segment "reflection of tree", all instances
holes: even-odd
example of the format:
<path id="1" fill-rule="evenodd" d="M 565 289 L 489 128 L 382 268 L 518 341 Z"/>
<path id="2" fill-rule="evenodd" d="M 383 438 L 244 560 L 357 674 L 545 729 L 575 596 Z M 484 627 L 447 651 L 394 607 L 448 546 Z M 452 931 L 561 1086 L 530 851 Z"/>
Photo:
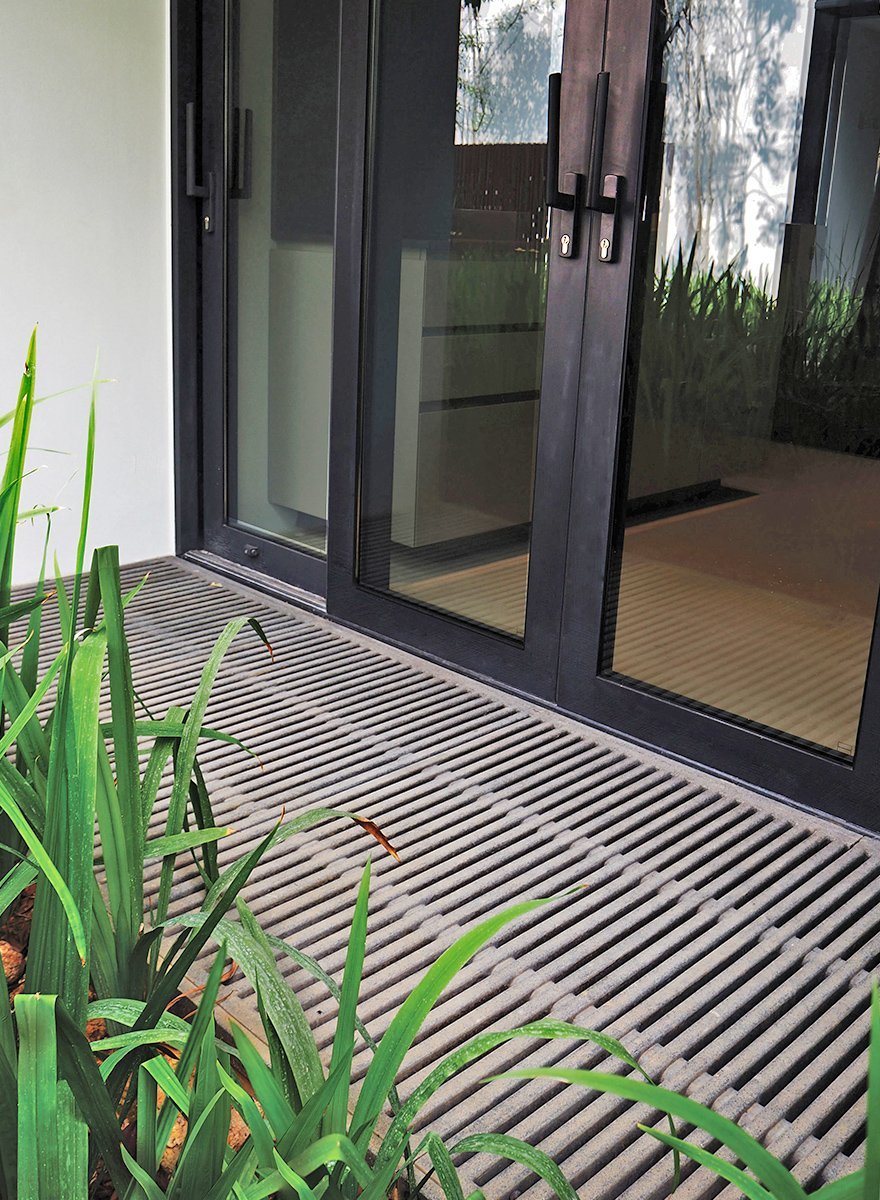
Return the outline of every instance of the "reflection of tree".
<path id="1" fill-rule="evenodd" d="M 793 29 L 799 10 L 798 0 L 744 0 L 720 5 L 716 0 L 661 0 L 665 21 L 667 92 L 665 141 L 674 145 L 678 208 L 684 209 L 686 225 L 680 229 L 682 241 L 697 240 L 703 258 L 730 261 L 741 253 L 745 240 L 745 205 L 747 197 L 758 198 L 759 240 L 775 242 L 783 212 L 799 99 L 786 85 L 783 40 Z M 769 194 L 767 184 L 777 184 Z"/>
<path id="2" fill-rule="evenodd" d="M 540 140 L 540 131 L 536 137 L 536 118 L 544 119 L 544 89 L 536 86 L 547 74 L 550 51 L 550 17 L 559 0 L 510 0 L 506 3 L 491 4 L 482 0 L 463 0 L 459 44 L 458 93 L 456 108 L 457 141 L 462 143 Z M 525 131 L 516 136 L 510 136 L 510 130 Z"/>

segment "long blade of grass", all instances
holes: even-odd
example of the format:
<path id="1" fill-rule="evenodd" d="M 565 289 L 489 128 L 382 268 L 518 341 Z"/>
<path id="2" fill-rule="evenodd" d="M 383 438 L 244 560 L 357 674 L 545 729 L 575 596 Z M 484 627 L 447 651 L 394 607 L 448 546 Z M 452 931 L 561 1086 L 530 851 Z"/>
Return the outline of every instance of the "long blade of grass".
<path id="1" fill-rule="evenodd" d="M 253 1175 L 255 1155 L 252 1143 L 245 1143 L 230 1159 L 222 1175 L 204 1196 L 202 1200 L 227 1200 L 228 1196 L 235 1195 L 238 1199 L 245 1194 L 241 1188 L 242 1182 L 249 1173 Z"/>
<path id="2" fill-rule="evenodd" d="M 71 608 L 72 634 L 79 615 L 79 607 L 85 559 L 94 471 L 96 424 L 96 406 L 99 383 L 98 366 L 97 354 L 91 385 L 82 499 L 80 528 L 77 546 L 75 572 L 72 590 Z"/>
<path id="3" fill-rule="evenodd" d="M 91 914 L 94 881 L 93 848 L 98 768 L 99 712 L 102 674 L 107 642 L 103 635 L 89 635 L 77 651 L 70 674 L 68 701 L 58 726 L 53 729 L 53 749 L 66 764 L 63 792 L 47 805 L 45 848 L 62 867 L 71 902 L 78 914 Z M 72 956 L 54 896 L 38 888 L 35 900 L 27 978 L 27 990 L 58 994 L 76 1021 L 83 1019 L 88 1000 L 88 968 L 91 921 L 82 922 L 84 947 L 78 963 Z"/>
<path id="4" fill-rule="evenodd" d="M 19 1032 L 18 1084 L 18 1200 L 44 1200 L 52 1194 L 62 1176 L 62 1150 L 58 1134 L 63 1134 L 58 1105 L 55 997 L 22 995 L 16 998 L 15 1010 Z M 84 1194 L 86 1181 L 83 1177 L 76 1194 Z"/>
<path id="5" fill-rule="evenodd" d="M 116 923 L 120 963 L 128 961 L 137 938 L 143 911 L 143 847 L 146 834 L 140 800 L 140 780 L 131 665 L 125 630 L 118 547 L 110 546 L 97 549 L 96 559 L 104 617 L 103 628 L 107 637 L 107 653 L 115 777 L 115 793 L 123 828 L 128 902 Z M 128 917 L 125 925 L 119 924 L 123 917 Z"/>
<path id="6" fill-rule="evenodd" d="M 156 1021 L 174 996 L 186 973 L 193 964 L 228 909 L 234 902 L 255 867 L 262 857 L 272 837 L 271 832 L 250 853 L 237 863 L 227 879 L 227 885 L 211 912 L 198 914 L 198 927 L 175 958 L 166 964 L 161 977 L 155 984 L 136 1026 L 142 1028 Z"/>
<path id="7" fill-rule="evenodd" d="M 162 836 L 147 840 L 143 849 L 144 859 L 162 857 L 172 854 L 176 855 L 190 849 L 219 841 L 235 831 L 231 828 L 216 828 L 198 829 L 169 836 Z"/>
<path id="8" fill-rule="evenodd" d="M 317 1200 L 315 1193 L 303 1178 L 287 1165 L 277 1151 L 273 1151 L 274 1159 L 278 1173 L 283 1181 L 293 1188 L 300 1200 Z"/>
<path id="9" fill-rule="evenodd" d="M 452 1158 L 441 1138 L 433 1133 L 428 1133 L 417 1153 L 426 1150 L 444 1194 L 447 1200 L 464 1200 L 464 1193 Z"/>
<path id="10" fill-rule="evenodd" d="M 191 706 L 183 735 L 180 739 L 166 825 L 166 835 L 173 835 L 181 832 L 200 734 L 214 682 L 224 657 L 234 640 L 247 624 L 261 633 L 253 618 L 242 617 L 228 623 L 218 639 L 205 665 Z M 174 860 L 170 856 L 162 865 L 156 908 L 156 922 L 163 923 L 167 916 L 173 878 Z"/>
<path id="11" fill-rule="evenodd" d="M 810 1194 L 810 1200 L 863 1200 L 864 1190 L 864 1170 L 858 1170 L 825 1185 Z"/>
<path id="12" fill-rule="evenodd" d="M 648 1105 L 700 1128 L 727 1146 L 754 1174 L 778 1200 L 806 1200 L 806 1193 L 784 1164 L 735 1123 L 687 1097 L 638 1080 L 586 1070 L 555 1068 L 515 1069 L 495 1078 L 547 1078 L 595 1089 Z"/>
<path id="13" fill-rule="evenodd" d="M 237 1053 L 254 1093 L 262 1108 L 277 1141 L 281 1140 L 292 1124 L 295 1115 L 280 1085 L 264 1061 L 262 1056 L 241 1028 L 232 1022 L 231 1029 Z"/>
<path id="14" fill-rule="evenodd" d="M 141 786 L 141 803 L 143 827 L 147 830 L 150 821 L 165 767 L 171 756 L 175 743 L 175 736 L 165 736 L 157 735 L 148 760 Z M 182 724 L 183 709 L 176 707 L 169 710 L 165 720 L 173 725 Z"/>
<path id="15" fill-rule="evenodd" d="M 380 1200 L 391 1184 L 410 1129 L 418 1113 L 443 1084 L 466 1067 L 508 1041 L 527 1038 L 554 1040 L 582 1040 L 592 1043 L 645 1075 L 637 1061 L 622 1044 L 607 1034 L 552 1018 L 548 1018 L 506 1030 L 485 1032 L 468 1041 L 438 1063 L 414 1090 L 397 1112 L 383 1138 L 374 1169 L 375 1182 L 373 1190 L 362 1200 Z"/>
<path id="16" fill-rule="evenodd" d="M 558 1166 L 547 1154 L 523 1141 L 509 1135 L 488 1133 L 473 1135 L 463 1138 L 451 1148 L 451 1153 L 489 1153 L 521 1164 L 548 1183 L 559 1200 L 577 1200 L 577 1194 Z"/>
<path id="17" fill-rule="evenodd" d="M 213 1013 L 221 985 L 226 955 L 225 943 L 211 965 L 198 1008 L 184 1044 L 175 1072 L 182 1083 L 186 1085 L 196 1067 L 203 1042 L 213 1025 Z M 163 1109 L 159 1123 L 159 1135 L 162 1147 L 167 1144 L 174 1118 L 172 1111 Z"/>
<path id="18" fill-rule="evenodd" d="M 167 1200 L 166 1193 L 160 1188 L 156 1182 L 140 1165 L 127 1149 L 123 1146 L 121 1151 L 124 1162 L 145 1197 L 149 1200 Z M 129 1197 L 134 1200 L 133 1194 L 129 1191 Z"/>
<path id="19" fill-rule="evenodd" d="M 195 1188 L 200 1188 L 207 1182 L 214 1182 L 222 1172 L 223 1155 L 229 1123 L 228 1108 L 228 1098 L 224 1089 L 219 1088 L 203 1107 L 188 1129 L 183 1148 L 166 1195 L 166 1200 L 186 1200 L 198 1194 Z M 217 1123 L 216 1118 L 223 1115 L 224 1105 L 226 1110 L 225 1131 Z M 219 1171 L 213 1170 L 219 1159 Z M 218 1126 L 222 1136 L 218 1139 Z"/>
<path id="20" fill-rule="evenodd" d="M 641 1130 L 662 1143 L 689 1157 L 698 1164 L 707 1167 L 720 1178 L 732 1183 L 750 1200 L 774 1200 L 773 1195 L 755 1179 L 730 1162 L 711 1152 L 692 1143 L 645 1125 L 638 1125 Z"/>
<path id="21" fill-rule="evenodd" d="M 18 1086 L 18 1061 L 10 1007 L 7 1002 L 0 1011 L 0 1192 L 6 1200 L 15 1200 L 16 1195 L 18 1118 L 17 1090 Z"/>
<path id="22" fill-rule="evenodd" d="M 864 1200 L 877 1200 L 880 1195 L 880 993 L 876 979 L 872 982 L 870 1012 L 870 1039 L 868 1057 L 868 1076 L 867 1115 L 864 1174 Z"/>
<path id="23" fill-rule="evenodd" d="M 266 1171 L 273 1170 L 274 1140 L 264 1117 L 252 1096 L 229 1074 L 222 1067 L 218 1067 L 218 1072 L 221 1083 L 241 1115 L 253 1140 L 257 1160 L 260 1167 Z"/>
<path id="24" fill-rule="evenodd" d="M 31 862 L 26 860 L 16 862 L 0 883 L 0 913 L 5 913 L 8 908 L 39 874 L 38 868 Z"/>
<path id="25" fill-rule="evenodd" d="M 136 1140 L 137 1163 L 150 1177 L 154 1178 L 159 1156 L 157 1133 L 158 1116 L 157 1107 L 158 1089 L 154 1077 L 142 1068 L 138 1072 L 137 1083 Z"/>
<path id="26" fill-rule="evenodd" d="M 405 1055 L 434 1004 L 447 985 L 480 948 L 509 923 L 548 904 L 550 900 L 542 899 L 523 902 L 501 911 L 468 931 L 441 954 L 428 970 L 401 1006 L 384 1035 L 365 1075 L 351 1121 L 352 1138 L 363 1149 L 369 1142 L 373 1129 Z"/>
<path id="27" fill-rule="evenodd" d="M 21 482 L 23 478 L 35 395 L 36 359 L 36 328 L 30 338 L 13 419 L 13 426 L 0 493 L 0 607 L 6 607 L 10 601 L 17 515 L 20 507 Z M 0 626 L 0 641 L 7 643 L 8 627 Z"/>
<path id="28" fill-rule="evenodd" d="M 87 961 L 88 947 L 85 929 L 78 906 L 66 882 L 11 796 L 0 781 L 0 807 L 10 820 L 27 847 L 35 865 L 55 892 L 61 905 L 83 968 Z M 37 957 L 35 952 L 33 967 L 37 966 Z M 58 932 L 64 937 L 63 926 Z"/>
<path id="29" fill-rule="evenodd" d="M 355 1035 L 355 1020 L 362 976 L 366 945 L 371 860 L 367 859 L 362 877 L 351 923 L 343 979 L 341 1000 L 337 1018 L 331 1057 L 330 1072 L 337 1068 L 341 1069 L 341 1083 L 331 1100 L 324 1121 L 324 1133 L 347 1133 L 349 1090 Z"/>
<path id="30" fill-rule="evenodd" d="M 231 952 L 239 967 L 252 982 L 263 1005 L 267 1018 L 263 1023 L 273 1052 L 273 1064 L 291 1101 L 301 1107 L 324 1084 L 324 1074 L 314 1037 L 298 998 L 281 976 L 267 937 L 243 901 L 239 901 L 237 907 L 244 937 Z"/>

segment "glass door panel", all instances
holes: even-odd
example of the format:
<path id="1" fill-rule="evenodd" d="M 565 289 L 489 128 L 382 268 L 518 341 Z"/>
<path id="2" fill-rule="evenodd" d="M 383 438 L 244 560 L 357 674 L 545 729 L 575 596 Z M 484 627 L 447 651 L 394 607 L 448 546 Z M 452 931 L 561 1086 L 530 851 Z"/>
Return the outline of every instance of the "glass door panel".
<path id="1" fill-rule="evenodd" d="M 637 286 L 626 371 L 624 461 L 606 603 L 602 672 L 852 760 L 855 750 L 880 581 L 880 100 L 880 22 L 876 6 L 816 6 L 803 0 L 764 6 L 733 0 L 725 5 L 664 6 L 658 20 L 656 76 L 650 94 L 648 172 L 637 254 Z"/>
<path id="2" fill-rule="evenodd" d="M 326 549 L 332 320 L 339 27 L 339 5 L 302 0 L 249 0 L 233 7 L 231 36 L 230 195 L 228 210 L 229 365 L 227 431 L 227 521 L 233 527 L 285 545 L 324 556 Z"/>
<path id="3" fill-rule="evenodd" d="M 383 0 L 378 5 L 377 61 L 380 65 L 373 99 L 373 160 L 367 260 L 370 270 L 366 323 L 367 346 L 358 577 L 360 584 L 513 636 L 524 637 L 549 261 L 549 214 L 544 204 L 548 74 L 561 69 L 565 0 L 484 0 L 413 6 L 408 0 Z"/>

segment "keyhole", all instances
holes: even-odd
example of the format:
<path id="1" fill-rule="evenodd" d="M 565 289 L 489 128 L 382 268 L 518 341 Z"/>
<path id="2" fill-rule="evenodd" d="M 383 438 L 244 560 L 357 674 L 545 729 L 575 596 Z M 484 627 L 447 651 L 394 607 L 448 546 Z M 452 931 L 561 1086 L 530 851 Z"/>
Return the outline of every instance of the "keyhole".
<path id="1" fill-rule="evenodd" d="M 562 234 L 560 241 L 560 254 L 563 256 L 569 256 L 571 251 L 571 238 L 569 234 Z"/>
<path id="2" fill-rule="evenodd" d="M 600 242 L 600 259 L 607 261 L 610 256 L 610 250 L 611 246 L 610 239 L 606 238 L 602 238 Z"/>

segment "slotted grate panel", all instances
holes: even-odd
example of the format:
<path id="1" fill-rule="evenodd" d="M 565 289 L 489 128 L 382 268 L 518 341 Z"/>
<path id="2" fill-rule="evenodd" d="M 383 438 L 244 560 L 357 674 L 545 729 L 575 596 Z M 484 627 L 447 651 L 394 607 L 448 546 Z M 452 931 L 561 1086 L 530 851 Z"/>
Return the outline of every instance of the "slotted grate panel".
<path id="1" fill-rule="evenodd" d="M 218 819 L 237 831 L 221 845 L 226 861 L 253 847 L 279 818 L 321 803 L 344 807 L 375 819 L 402 854 L 401 864 L 376 854 L 361 1014 L 377 1039 L 423 969 L 467 926 L 516 898 L 587 888 L 508 928 L 471 962 L 431 1014 L 401 1073 L 401 1092 L 407 1094 L 440 1058 L 480 1029 L 509 1027 L 549 1014 L 608 1031 L 625 1042 L 657 1079 L 717 1108 L 766 1141 L 810 1187 L 856 1167 L 863 1152 L 869 979 L 880 966 L 880 855 L 876 842 L 700 774 L 341 629 L 318 616 L 282 607 L 171 559 L 150 563 L 151 581 L 127 612 L 137 687 L 156 712 L 190 699 L 211 646 L 228 618 L 257 614 L 276 652 L 273 664 L 256 638 L 244 633 L 232 648 L 216 685 L 207 720 L 241 739 L 259 755 L 260 765 L 233 747 L 207 743 L 202 756 Z M 659 1200 L 670 1188 L 669 1156 L 638 1130 L 635 1121 L 660 1119 L 625 1102 L 544 1081 L 482 1083 L 486 1077 L 522 1064 L 613 1067 L 597 1049 L 566 1043 L 509 1042 L 444 1086 L 421 1120 L 448 1138 L 482 1129 L 506 1131 L 534 1142 L 556 1158 L 586 1200 Z M 272 849 L 255 872 L 245 896 L 267 929 L 314 955 L 339 978 L 357 880 L 370 846 L 355 828 L 334 824 Z M 498 1200 L 514 1191 L 535 1200 L 547 1190 L 517 1167 L 478 1156 L 463 1166 L 465 1178 Z M 332 1038 L 335 1004 L 308 975 L 282 962 L 326 1051 Z M 712 1177 L 687 1166 L 681 1200 L 707 1200 L 724 1190 Z M 196 905 L 201 892 L 194 868 L 181 858 L 175 901 L 178 912 Z M 254 996 L 239 978 L 224 1005 L 231 1015 L 254 1028 Z M 360 1047 L 354 1067 L 361 1078 L 369 1058 Z M 128 584 L 143 574 L 142 566 L 126 569 Z"/>

